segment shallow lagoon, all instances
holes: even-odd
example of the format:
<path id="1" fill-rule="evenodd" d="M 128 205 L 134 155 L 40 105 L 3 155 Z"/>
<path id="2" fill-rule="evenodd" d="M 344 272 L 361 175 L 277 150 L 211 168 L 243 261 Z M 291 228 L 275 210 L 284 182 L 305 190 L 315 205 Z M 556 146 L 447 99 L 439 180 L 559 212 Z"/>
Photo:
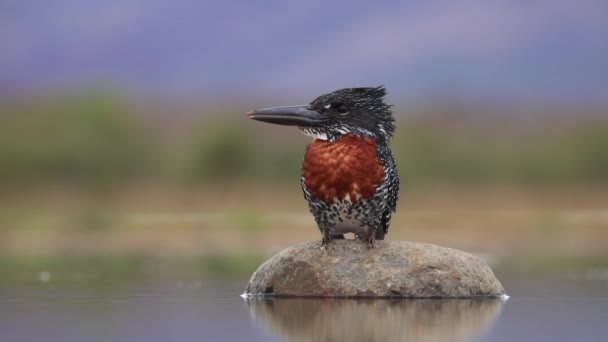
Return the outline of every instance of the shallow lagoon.
<path id="1" fill-rule="evenodd" d="M 518 340 L 549 341 L 604 341 L 608 335 L 608 270 L 605 263 L 596 261 L 571 263 L 563 270 L 553 264 L 547 267 L 521 267 L 525 262 L 495 265 L 496 272 L 511 297 L 507 301 L 483 299 L 459 300 L 390 300 L 286 299 L 246 300 L 240 297 L 247 279 L 262 258 L 96 258 L 52 259 L 13 258 L 1 260 L 0 269 L 3 275 L 0 285 L 0 341 L 168 341 L 190 340 L 205 341 L 305 341 L 342 340 L 445 341 L 449 340 L 510 341 Z"/>

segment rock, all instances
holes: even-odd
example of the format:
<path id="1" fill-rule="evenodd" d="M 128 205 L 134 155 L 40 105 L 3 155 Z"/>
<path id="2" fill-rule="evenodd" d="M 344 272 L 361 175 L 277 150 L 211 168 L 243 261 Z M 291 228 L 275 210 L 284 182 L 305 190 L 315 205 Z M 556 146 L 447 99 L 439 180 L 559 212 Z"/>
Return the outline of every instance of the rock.
<path id="1" fill-rule="evenodd" d="M 305 243 L 293 246 L 282 251 L 261 265 L 252 276 L 246 290 L 247 295 L 303 296 L 324 297 L 397 297 L 420 298 L 465 298 L 481 296 L 496 297 L 506 294 L 504 289 L 487 264 L 477 257 L 458 250 L 420 243 L 391 241 L 375 241 L 375 248 L 369 249 L 366 244 L 356 240 L 336 240 L 322 247 L 319 241 Z"/>

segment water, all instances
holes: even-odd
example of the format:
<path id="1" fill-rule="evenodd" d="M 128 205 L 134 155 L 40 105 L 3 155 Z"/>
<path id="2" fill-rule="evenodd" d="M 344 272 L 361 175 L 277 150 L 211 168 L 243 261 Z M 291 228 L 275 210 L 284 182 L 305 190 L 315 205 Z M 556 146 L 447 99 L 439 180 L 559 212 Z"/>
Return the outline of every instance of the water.
<path id="1" fill-rule="evenodd" d="M 0 282 L 0 341 L 325 341 L 604 341 L 608 340 L 608 276 L 605 268 L 583 268 L 575 270 L 549 272 L 501 270 L 497 273 L 511 297 L 508 301 L 483 299 L 459 300 L 368 300 L 292 299 L 246 300 L 239 297 L 249 274 L 242 272 L 213 273 L 196 261 L 184 267 L 185 261 L 121 262 L 114 260 L 111 266 L 95 261 L 84 263 L 57 262 L 49 263 L 34 261 L 4 263 L 0 270 L 5 275 Z"/>

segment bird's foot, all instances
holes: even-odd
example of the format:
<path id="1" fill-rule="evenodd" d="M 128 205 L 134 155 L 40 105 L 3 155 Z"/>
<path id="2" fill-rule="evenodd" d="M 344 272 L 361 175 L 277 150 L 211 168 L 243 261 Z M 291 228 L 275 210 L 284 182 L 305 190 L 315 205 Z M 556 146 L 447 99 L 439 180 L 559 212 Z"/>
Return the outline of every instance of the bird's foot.
<path id="1" fill-rule="evenodd" d="M 333 238 L 333 236 L 328 233 L 330 232 L 323 232 L 321 247 L 323 247 L 327 245 Z"/>
<path id="2" fill-rule="evenodd" d="M 368 248 L 372 248 L 376 247 L 374 245 L 374 238 L 372 237 L 367 239 L 366 239 L 368 246 Z"/>
<path id="3" fill-rule="evenodd" d="M 368 246 L 368 248 L 374 248 L 374 244 L 376 232 L 373 230 L 371 230 L 371 231 L 360 237 L 358 236 L 356 237 L 366 242 Z"/>
<path id="4" fill-rule="evenodd" d="M 365 232 L 362 234 L 355 234 L 355 239 L 363 241 L 367 243 L 369 249 L 370 248 L 374 248 L 374 242 L 377 238 L 376 237 L 376 230 L 372 230 Z"/>

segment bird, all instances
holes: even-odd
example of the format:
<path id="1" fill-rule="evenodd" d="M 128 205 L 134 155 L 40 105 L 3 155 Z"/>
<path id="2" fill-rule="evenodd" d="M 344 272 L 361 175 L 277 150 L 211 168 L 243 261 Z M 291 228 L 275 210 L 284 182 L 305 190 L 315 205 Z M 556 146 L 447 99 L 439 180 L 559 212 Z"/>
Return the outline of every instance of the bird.
<path id="1" fill-rule="evenodd" d="M 251 111 L 245 114 L 251 119 L 267 123 L 299 127 L 300 131 L 314 139 L 307 147 L 301 169 L 301 185 L 306 201 L 322 235 L 322 246 L 335 239 L 344 239 L 345 233 L 354 233 L 356 239 L 365 241 L 371 249 L 375 240 L 383 240 L 389 229 L 392 215 L 395 211 L 399 192 L 399 178 L 395 161 L 389 145 L 395 129 L 392 106 L 385 103 L 386 87 L 360 87 L 340 89 L 320 96 L 307 105 L 268 108 Z"/>

